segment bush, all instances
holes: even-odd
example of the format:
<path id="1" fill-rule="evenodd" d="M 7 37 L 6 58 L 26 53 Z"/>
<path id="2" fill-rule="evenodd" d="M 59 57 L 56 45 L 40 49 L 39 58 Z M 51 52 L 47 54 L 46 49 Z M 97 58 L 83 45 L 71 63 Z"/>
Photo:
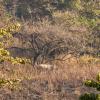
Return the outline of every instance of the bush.
<path id="1" fill-rule="evenodd" d="M 97 77 L 96 81 L 92 80 L 87 80 L 84 82 L 85 86 L 90 87 L 96 88 L 98 92 L 99 90 L 100 92 L 100 72 L 97 76 Z M 85 94 L 80 96 L 80 100 L 100 100 L 100 94 L 91 93 L 87 93 Z"/>
<path id="2" fill-rule="evenodd" d="M 10 33 L 18 31 L 20 27 L 20 25 L 18 22 L 17 24 L 13 24 L 13 26 L 9 26 L 5 28 L 1 28 L 0 31 L 0 62 L 1 60 L 0 64 L 1 63 L 5 61 L 10 61 L 14 64 L 19 63 L 20 64 L 24 64 L 29 60 L 20 58 L 15 58 L 11 57 L 9 51 L 5 49 L 7 45 L 11 45 L 8 43 L 12 42 L 8 40 L 10 39 L 11 41 L 12 37 L 12 34 Z"/>
<path id="3" fill-rule="evenodd" d="M 100 94 L 96 94 L 96 95 L 93 93 L 87 93 L 83 95 L 80 97 L 80 100 L 100 100 Z"/>

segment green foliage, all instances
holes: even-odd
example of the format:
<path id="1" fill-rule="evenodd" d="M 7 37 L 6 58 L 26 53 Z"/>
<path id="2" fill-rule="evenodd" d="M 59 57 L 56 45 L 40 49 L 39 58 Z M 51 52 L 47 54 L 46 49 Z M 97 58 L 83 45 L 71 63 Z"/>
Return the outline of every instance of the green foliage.
<path id="1" fill-rule="evenodd" d="M 85 83 L 86 86 L 96 88 L 99 92 L 100 90 L 100 72 L 97 76 L 97 81 L 91 80 L 86 80 Z"/>
<path id="2" fill-rule="evenodd" d="M 81 10 L 82 9 L 81 0 L 71 0 L 71 7 L 75 10 Z"/>
<path id="3" fill-rule="evenodd" d="M 92 87 L 97 89 L 97 91 L 100 91 L 100 72 L 97 76 L 96 81 L 92 80 L 87 80 L 84 82 L 85 86 L 90 87 Z M 100 100 L 100 94 L 90 93 L 86 93 L 80 96 L 80 100 Z"/>
<path id="4" fill-rule="evenodd" d="M 0 40 L 1 38 L 0 45 L 1 43 L 0 48 L 0 63 L 4 62 L 5 61 L 11 61 L 13 65 L 14 64 L 25 64 L 26 62 L 30 63 L 30 60 L 24 58 L 20 58 L 16 57 L 16 58 L 11 57 L 9 52 L 6 50 L 4 44 L 5 46 L 5 41 L 7 44 L 7 40 L 8 42 L 10 38 L 11 39 L 12 38 L 12 34 L 11 33 L 19 30 L 20 29 L 20 25 L 21 24 L 18 23 L 14 24 L 5 28 L 1 28 L 0 31 Z M 11 42 L 12 41 L 10 41 L 10 42 Z"/>
<path id="5" fill-rule="evenodd" d="M 13 65 L 14 64 L 20 64 L 31 63 L 29 59 L 24 58 L 20 58 L 16 57 L 16 58 L 11 57 L 11 59 L 10 59 Z"/>
<path id="6" fill-rule="evenodd" d="M 100 100 L 100 94 L 88 93 L 83 94 L 85 95 L 81 95 L 80 100 Z"/>
<path id="7" fill-rule="evenodd" d="M 61 25 L 65 25 L 66 29 L 67 28 L 71 26 L 75 25 L 80 22 L 77 20 L 77 16 L 75 14 L 68 12 L 63 12 L 63 13 L 58 11 L 57 13 L 57 11 L 53 13 L 53 19 L 55 23 Z"/>
<path id="8" fill-rule="evenodd" d="M 12 90 L 19 88 L 19 84 L 21 80 L 17 79 L 8 79 L 0 78 L 0 87 L 7 87 Z"/>
<path id="9" fill-rule="evenodd" d="M 80 23 L 81 24 L 89 28 L 92 28 L 96 26 L 97 24 L 97 20 L 95 19 L 91 19 L 84 17 L 80 16 L 79 15 L 78 20 Z"/>
<path id="10" fill-rule="evenodd" d="M 100 82 L 96 82 L 93 80 L 87 80 L 86 79 L 85 84 L 87 87 L 91 87 L 96 88 L 99 92 L 100 90 Z"/>
<path id="11" fill-rule="evenodd" d="M 9 56 L 9 52 L 3 48 L 0 48 L 0 56 Z"/>
<path id="12" fill-rule="evenodd" d="M 97 80 L 100 81 L 100 72 L 97 76 Z"/>

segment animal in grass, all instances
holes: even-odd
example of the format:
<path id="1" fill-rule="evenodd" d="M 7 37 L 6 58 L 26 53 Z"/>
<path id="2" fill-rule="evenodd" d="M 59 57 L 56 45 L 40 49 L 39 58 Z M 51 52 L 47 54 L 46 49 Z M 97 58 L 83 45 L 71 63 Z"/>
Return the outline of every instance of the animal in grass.
<path id="1" fill-rule="evenodd" d="M 37 68 L 41 69 L 52 70 L 57 68 L 57 66 L 52 64 L 41 64 L 37 65 Z"/>

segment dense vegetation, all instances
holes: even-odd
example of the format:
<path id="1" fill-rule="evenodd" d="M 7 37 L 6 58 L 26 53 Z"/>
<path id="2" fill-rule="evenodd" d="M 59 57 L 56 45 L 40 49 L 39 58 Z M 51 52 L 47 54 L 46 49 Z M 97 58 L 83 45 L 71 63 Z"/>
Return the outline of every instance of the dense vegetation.
<path id="1" fill-rule="evenodd" d="M 8 63 L 8 66 L 10 66 L 9 63 L 11 61 L 14 66 L 19 65 L 20 67 L 25 66 L 37 66 L 40 64 L 52 64 L 57 66 L 72 66 L 73 68 L 74 64 L 70 65 L 71 61 L 74 63 L 73 58 L 78 63 L 80 67 L 85 65 L 86 67 L 91 66 L 96 66 L 100 65 L 100 0 L 1 0 L 0 3 L 0 61 L 1 67 L 4 63 Z M 81 95 L 80 100 L 100 100 L 100 94 L 88 93 L 80 95 Z M 100 75 L 98 75 L 97 81 L 93 80 L 89 80 L 85 81 L 85 85 L 88 86 L 93 87 L 100 91 Z M 17 79 L 5 79 L 4 77 L 0 79 L 0 81 L 1 87 L 6 84 L 11 84 L 10 82 L 14 83 Z M 25 76 L 21 79 L 23 79 L 29 76 Z M 36 68 L 40 71 L 41 73 L 41 69 Z M 39 71 L 35 71 L 36 74 Z M 57 84 L 59 83 L 57 79 Z M 26 65 L 29 64 L 31 65 Z M 61 68 L 60 71 L 62 70 Z M 60 70 L 55 70 L 58 71 Z"/>
<path id="2" fill-rule="evenodd" d="M 87 54 L 89 54 L 93 56 L 99 56 L 100 54 L 100 49 L 99 51 L 100 45 L 100 35 L 99 37 L 100 31 L 100 23 L 99 19 L 100 15 L 99 5 L 100 5 L 99 1 L 86 0 L 80 1 L 82 0 L 53 0 L 55 1 L 48 0 L 35 0 L 37 1 L 30 0 L 30 3 L 29 0 L 12 0 L 4 0 L 3 4 L 4 4 L 6 8 L 9 13 L 10 14 L 17 17 L 22 21 L 26 21 L 25 22 L 29 21 L 33 24 L 36 21 L 42 21 L 44 24 L 43 19 L 49 19 L 49 22 L 45 22 L 45 23 L 54 27 L 58 25 L 62 26 L 63 30 L 68 30 L 72 36 L 68 37 L 68 33 L 65 33 L 64 36 L 66 38 L 60 37 L 62 36 L 57 36 L 58 33 L 53 32 L 49 32 L 53 35 L 57 37 L 58 38 L 53 40 L 55 41 L 59 41 L 64 42 L 58 46 L 59 49 L 60 49 L 60 45 L 64 45 L 66 46 L 62 48 L 65 50 L 59 50 L 57 51 L 60 52 L 67 50 L 66 52 L 73 52 L 80 55 Z M 56 46 L 53 46 L 51 42 L 49 44 L 49 40 L 46 40 L 43 42 L 42 38 L 41 40 L 43 43 L 42 47 L 37 46 L 36 48 L 39 50 L 33 50 L 36 51 L 37 55 L 44 55 L 44 56 L 51 55 L 52 52 L 54 56 L 55 49 L 57 50 L 55 47 Z M 48 50 L 42 54 L 39 52 L 43 51 L 43 48 L 41 48 L 45 46 L 47 49 L 48 47 Z M 36 38 L 38 36 L 39 38 L 43 37 L 41 35 L 37 36 L 42 32 L 38 32 L 40 33 L 36 34 Z M 49 50 L 48 45 L 51 45 L 51 48 L 55 48 L 53 50 Z M 45 38 L 50 38 L 49 35 L 47 34 L 49 36 L 45 36 Z M 38 26 L 36 22 L 34 26 Z M 48 52 L 50 54 L 45 54 L 47 55 L 43 54 Z M 42 45 L 39 43 L 38 41 L 38 45 Z M 58 42 L 54 44 L 57 45 L 58 43 Z M 73 34 L 73 30 L 75 34 Z M 44 35 L 47 33 L 43 33 Z M 52 39 L 50 40 L 50 41 L 52 41 Z M 76 27 L 74 28 L 71 27 Z M 81 42 L 82 44 L 79 43 Z M 60 32 L 59 34 L 61 34 Z M 69 43 L 70 41 L 70 45 Z M 33 37 L 34 39 L 34 36 Z"/>

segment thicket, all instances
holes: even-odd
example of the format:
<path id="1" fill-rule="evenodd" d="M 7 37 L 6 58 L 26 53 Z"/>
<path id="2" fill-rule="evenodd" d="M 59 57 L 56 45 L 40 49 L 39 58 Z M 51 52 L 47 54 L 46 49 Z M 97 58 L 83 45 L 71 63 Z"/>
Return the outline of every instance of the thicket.
<path id="1" fill-rule="evenodd" d="M 6 49 L 6 48 L 11 46 L 13 43 L 13 35 L 11 35 L 15 32 L 18 32 L 20 30 L 21 26 L 18 22 L 15 21 L 14 23 L 13 21 L 11 22 L 12 17 L 10 16 L 9 15 L 5 10 L 5 9 L 1 2 L 0 3 L 0 12 L 1 10 L 0 15 L 0 22 L 1 20 L 0 25 L 0 63 L 2 63 L 6 61 L 9 61 L 13 63 L 14 64 L 26 64 L 24 63 L 29 62 L 29 60 L 24 58 L 20 58 L 16 57 L 17 58 L 12 57 L 9 51 L 7 50 Z"/>
<path id="2" fill-rule="evenodd" d="M 76 56 L 78 57 L 83 56 L 82 60 L 81 61 L 85 59 L 85 62 L 89 62 L 91 63 L 93 61 L 100 62 L 100 29 L 100 1 L 98 0 L 2 0 L 1 4 L 5 6 L 7 12 L 5 15 L 6 17 L 3 23 L 7 22 L 7 20 L 13 20 L 12 15 L 19 19 L 20 19 L 20 21 L 24 20 L 23 24 L 24 26 L 26 21 L 33 22 L 31 25 L 34 27 L 31 27 L 38 30 L 32 31 L 31 30 L 31 34 L 25 36 L 25 31 L 23 29 L 22 33 L 19 33 L 20 24 L 15 22 L 15 19 L 14 22 L 10 25 L 3 25 L 3 26 L 0 30 L 0 63 L 2 63 L 5 61 L 10 61 L 14 64 L 25 64 L 26 62 L 30 62 L 30 60 L 23 58 L 16 57 L 12 57 L 10 53 L 6 48 L 8 45 L 12 45 L 11 41 L 14 35 L 16 38 L 19 34 L 24 41 L 24 46 L 27 41 L 31 46 L 29 46 L 32 47 L 25 50 L 31 49 L 29 50 L 35 53 L 32 53 L 32 59 L 33 63 L 37 62 L 41 59 L 40 63 L 48 62 L 52 60 L 58 60 L 62 60 L 67 54 L 71 54 Z M 98 77 L 96 81 L 92 80 L 87 80 L 85 83 L 86 86 L 94 87 L 95 88 L 99 91 L 100 91 L 100 75 L 98 75 Z M 100 94 L 96 94 L 92 93 L 94 94 L 86 94 L 81 96 L 79 100 L 100 100 Z M 2 6 L 0 4 L 0 20 L 4 20 L 1 17 L 3 14 Z M 41 19 L 44 19 L 42 18 L 49 19 L 47 22 Z M 5 81 L 9 82 L 10 81 L 4 80 Z M 0 82 L 3 83 L 3 80 Z M 98 57 L 98 59 L 96 58 L 94 57 Z M 75 29 L 71 29 L 74 28 L 75 26 Z"/>
<path id="3" fill-rule="evenodd" d="M 3 63 L 5 61 L 9 61 L 13 63 L 14 64 L 19 64 L 17 63 L 21 64 L 25 64 L 25 63 L 30 61 L 28 59 L 20 58 L 16 57 L 16 58 L 11 57 L 9 51 L 8 52 L 5 48 L 9 45 L 12 44 L 10 40 L 9 42 L 9 38 L 11 41 L 12 35 L 10 32 L 14 32 L 17 31 L 20 26 L 21 25 L 17 23 L 17 24 L 14 25 L 13 23 L 13 26 L 9 26 L 5 28 L 0 28 L 0 63 Z"/>
<path id="4" fill-rule="evenodd" d="M 24 17 L 22 18 L 27 19 L 28 18 L 34 19 L 34 17 L 36 21 L 36 18 L 41 18 L 42 16 L 42 18 L 46 16 L 51 17 L 52 17 L 53 12 L 57 10 L 61 10 L 65 11 L 68 10 L 72 10 L 77 12 L 83 16 L 90 18 L 95 18 L 96 16 L 99 17 L 100 13 L 99 6 L 100 8 L 100 1 L 98 0 L 35 0 L 37 1 L 29 0 L 4 0 L 3 2 L 6 7 L 8 11 L 14 15 L 15 15 L 20 18 Z"/>
<path id="5" fill-rule="evenodd" d="M 38 30 L 37 30 L 32 33 L 31 31 L 32 36 L 29 42 L 32 46 L 32 49 L 35 53 L 34 52 L 35 56 L 33 54 L 33 58 L 36 59 L 41 56 L 46 59 L 50 57 L 53 58 L 55 58 L 55 56 L 58 56 L 63 53 L 63 54 L 70 53 L 77 55 L 82 55 L 87 54 L 85 55 L 90 55 L 98 57 L 100 56 L 100 31 L 100 22 L 99 18 L 100 16 L 100 12 L 99 8 L 100 2 L 97 0 L 96 1 L 92 0 L 33 0 L 4 0 L 3 3 L 7 10 L 10 14 L 15 16 L 25 21 L 27 21 L 32 20 L 28 23 L 32 22 L 35 23 L 33 26 L 38 27 Z M 44 22 L 46 21 L 42 20 L 44 18 L 48 19 L 50 20 L 46 23 Z M 62 31 L 55 31 L 60 27 L 63 29 L 59 29 Z M 38 20 L 42 22 L 34 22 L 37 20 Z M 75 27 L 75 29 L 74 30 L 70 29 L 72 28 Z M 42 31 L 41 26 L 44 27 Z M 64 35 L 61 34 L 64 32 Z M 85 26 L 85 29 L 82 29 L 84 28 Z M 79 29 L 76 28 L 78 27 Z M 34 41 L 36 42 L 31 42 Z"/>

